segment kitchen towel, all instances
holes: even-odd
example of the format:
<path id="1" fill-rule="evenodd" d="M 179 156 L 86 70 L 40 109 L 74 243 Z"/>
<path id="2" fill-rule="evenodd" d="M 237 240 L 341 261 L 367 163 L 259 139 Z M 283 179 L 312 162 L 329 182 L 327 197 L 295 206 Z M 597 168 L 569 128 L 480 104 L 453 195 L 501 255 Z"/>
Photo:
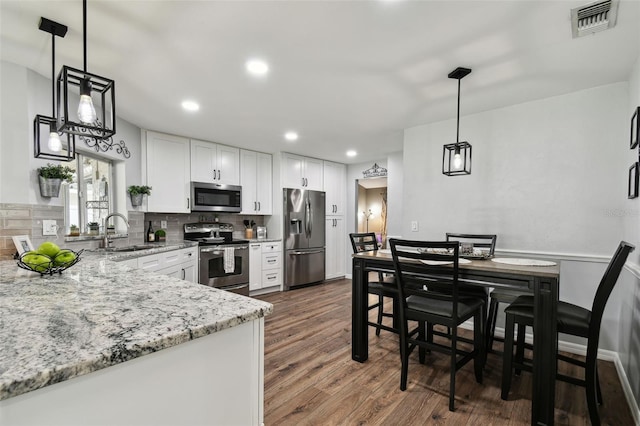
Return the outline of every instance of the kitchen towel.
<path id="1" fill-rule="evenodd" d="M 235 267 L 235 262 L 234 247 L 225 247 L 224 250 L 224 270 L 226 274 L 233 273 L 234 273 Z"/>

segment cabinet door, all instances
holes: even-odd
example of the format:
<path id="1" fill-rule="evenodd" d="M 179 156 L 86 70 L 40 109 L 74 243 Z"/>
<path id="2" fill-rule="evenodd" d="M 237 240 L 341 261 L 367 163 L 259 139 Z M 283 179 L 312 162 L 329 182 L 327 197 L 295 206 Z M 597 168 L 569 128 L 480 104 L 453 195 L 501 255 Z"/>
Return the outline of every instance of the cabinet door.
<path id="1" fill-rule="evenodd" d="M 326 218 L 326 246 L 325 269 L 325 278 L 330 279 L 344 276 L 346 268 L 345 251 L 345 240 L 346 236 L 344 232 L 344 221 L 342 217 Z"/>
<path id="2" fill-rule="evenodd" d="M 304 167 L 304 174 L 306 189 L 322 191 L 323 189 L 323 161 L 318 159 L 310 158 L 305 158 Z"/>
<path id="3" fill-rule="evenodd" d="M 304 188 L 305 181 L 303 179 L 304 157 L 286 153 L 282 154 L 282 183 L 284 188 Z"/>
<path id="4" fill-rule="evenodd" d="M 255 186 L 256 190 L 257 214 L 262 215 L 271 215 L 272 213 L 273 188 L 272 181 L 272 158 L 271 154 L 257 153 L 257 174 Z"/>
<path id="5" fill-rule="evenodd" d="M 257 160 L 258 153 L 253 151 L 241 150 L 240 155 L 240 184 L 242 187 L 242 209 L 241 214 L 256 214 L 257 208 L 257 188 L 256 184 L 258 179 Z"/>
<path id="6" fill-rule="evenodd" d="M 189 141 L 183 138 L 151 132 L 147 132 L 146 145 L 146 151 L 147 185 L 152 187 L 152 195 L 147 198 L 149 212 L 172 213 L 190 213 L 190 156 Z"/>
<path id="7" fill-rule="evenodd" d="M 240 185 L 240 164 L 239 166 L 240 151 L 238 148 L 222 145 L 217 145 L 217 182 L 222 184 L 235 185 Z"/>
<path id="8" fill-rule="evenodd" d="M 191 181 L 213 183 L 218 182 L 217 177 L 218 177 L 217 162 L 217 145 L 206 141 L 191 140 L 190 146 L 191 176 Z"/>
<path id="9" fill-rule="evenodd" d="M 256 290 L 262 288 L 262 252 L 260 243 L 251 243 L 249 246 L 249 290 Z"/>
<path id="10" fill-rule="evenodd" d="M 346 169 L 344 164 L 330 162 L 328 161 L 324 161 L 324 190 L 326 193 L 326 215 L 344 215 L 345 194 L 346 176 Z"/>
<path id="11" fill-rule="evenodd" d="M 178 278 L 180 278 L 186 281 L 192 282 L 193 283 L 197 283 L 196 273 L 197 267 L 193 264 L 183 264 L 182 267 L 182 276 Z"/>

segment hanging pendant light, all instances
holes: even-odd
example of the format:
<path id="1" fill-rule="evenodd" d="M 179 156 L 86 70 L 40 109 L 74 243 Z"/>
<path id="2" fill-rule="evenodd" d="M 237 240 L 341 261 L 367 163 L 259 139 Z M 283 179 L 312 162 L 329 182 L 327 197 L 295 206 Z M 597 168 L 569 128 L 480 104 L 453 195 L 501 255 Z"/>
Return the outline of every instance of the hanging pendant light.
<path id="1" fill-rule="evenodd" d="M 65 161 L 69 161 L 75 159 L 75 139 L 74 135 L 65 133 L 59 134 L 57 128 L 57 121 L 55 117 L 55 110 L 56 106 L 55 97 L 55 36 L 63 38 L 66 34 L 67 30 L 67 26 L 50 20 L 41 16 L 39 27 L 40 30 L 50 33 L 52 37 L 52 116 L 36 115 L 34 122 L 34 157 L 38 158 Z"/>
<path id="2" fill-rule="evenodd" d="M 457 116 L 457 124 L 456 143 L 443 145 L 443 158 L 442 173 L 449 176 L 464 175 L 471 174 L 471 160 L 472 146 L 466 141 L 459 142 L 460 105 L 460 80 L 473 71 L 468 68 L 459 67 L 447 75 L 450 78 L 458 80 Z"/>
<path id="3" fill-rule="evenodd" d="M 83 71 L 64 65 L 59 75 L 57 83 L 58 97 L 58 118 L 57 125 L 58 131 L 79 135 L 86 138 L 105 139 L 113 136 L 116 132 L 115 93 L 115 81 L 87 72 L 87 0 L 83 0 L 83 40 L 84 66 Z M 77 101 L 77 108 L 72 106 Z"/>

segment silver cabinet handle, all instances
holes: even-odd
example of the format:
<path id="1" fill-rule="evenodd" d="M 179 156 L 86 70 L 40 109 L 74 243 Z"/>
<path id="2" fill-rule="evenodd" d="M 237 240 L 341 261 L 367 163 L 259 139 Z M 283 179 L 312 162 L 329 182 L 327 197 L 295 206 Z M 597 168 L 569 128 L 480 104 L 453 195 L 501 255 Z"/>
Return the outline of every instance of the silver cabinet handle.
<path id="1" fill-rule="evenodd" d="M 254 211 L 257 211 L 257 203 L 258 202 L 254 201 Z"/>
<path id="2" fill-rule="evenodd" d="M 187 209 L 190 209 L 190 198 L 187 198 Z"/>
<path id="3" fill-rule="evenodd" d="M 323 253 L 323 250 L 319 250 L 317 251 L 299 252 L 297 251 L 290 254 L 297 255 L 307 255 L 312 254 Z"/>
<path id="4" fill-rule="evenodd" d="M 186 273 L 184 267 L 182 270 L 182 278 L 184 281 L 186 277 Z"/>
<path id="5" fill-rule="evenodd" d="M 217 170 L 213 169 L 213 180 L 216 180 L 216 171 Z"/>
<path id="6" fill-rule="evenodd" d="M 218 168 L 218 180 L 222 179 L 221 178 L 221 172 Z"/>
<path id="7" fill-rule="evenodd" d="M 301 178 L 302 184 L 301 182 L 301 186 L 303 186 L 304 188 L 305 184 L 305 179 L 303 178 Z"/>
<path id="8" fill-rule="evenodd" d="M 258 211 L 262 210 L 261 209 L 261 203 L 260 202 L 256 203 L 258 204 Z"/>

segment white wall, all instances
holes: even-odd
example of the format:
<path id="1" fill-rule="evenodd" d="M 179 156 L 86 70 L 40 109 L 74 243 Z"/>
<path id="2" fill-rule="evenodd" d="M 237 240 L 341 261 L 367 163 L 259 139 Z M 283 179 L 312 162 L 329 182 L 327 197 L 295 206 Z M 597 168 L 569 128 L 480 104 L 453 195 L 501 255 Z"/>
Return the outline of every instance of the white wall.
<path id="1" fill-rule="evenodd" d="M 455 138 L 455 119 L 407 129 L 404 144 L 404 187 L 403 200 L 405 216 L 402 232 L 405 237 L 426 239 L 443 237 L 445 232 L 498 233 L 498 248 L 601 255 L 610 255 L 623 235 L 623 221 L 618 215 L 610 213 L 625 207 L 627 190 L 626 144 L 627 122 L 627 83 L 621 83 L 462 117 L 460 126 L 461 140 L 468 140 L 473 146 L 473 170 L 470 176 L 447 177 L 441 173 L 442 146 Z M 410 232 L 409 223 L 412 219 L 419 221 L 419 232 Z"/>
<path id="2" fill-rule="evenodd" d="M 51 96 L 51 80 L 23 67 L 4 61 L 0 61 L 0 103 L 2 115 L 2 124 L 0 132 L 0 203 L 9 203 L 49 205 L 62 205 L 62 198 L 44 198 L 40 196 L 36 169 L 52 161 L 33 158 L 33 120 L 36 114 L 52 115 Z M 128 122 L 117 119 L 117 132 L 113 139 L 117 141 L 124 140 L 131 154 L 128 160 L 114 150 L 99 153 L 85 146 L 83 142 L 76 141 L 77 150 L 110 159 L 117 163 L 115 167 L 124 167 L 126 178 L 125 185 L 141 184 L 142 180 L 140 169 L 141 157 L 140 129 Z M 123 194 L 118 194 L 123 201 Z"/>

